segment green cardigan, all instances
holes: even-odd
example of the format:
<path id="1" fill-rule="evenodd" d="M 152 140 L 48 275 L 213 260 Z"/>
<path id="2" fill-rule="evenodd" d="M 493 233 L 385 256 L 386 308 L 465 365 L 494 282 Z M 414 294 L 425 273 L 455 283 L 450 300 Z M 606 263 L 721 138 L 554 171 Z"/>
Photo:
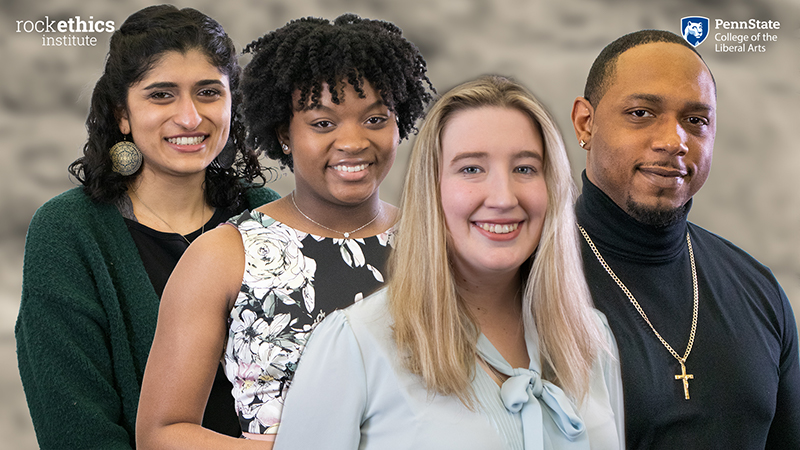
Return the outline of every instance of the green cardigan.
<path id="1" fill-rule="evenodd" d="M 93 203 L 81 188 L 74 188 L 48 201 L 34 215 L 26 237 L 21 305 L 15 328 L 19 369 L 40 448 L 82 448 L 127 449 L 135 448 L 134 428 L 142 378 L 156 326 L 159 302 L 124 220 L 114 205 Z M 247 193 L 247 206 L 250 210 L 280 197 L 268 188 L 252 189 Z"/>

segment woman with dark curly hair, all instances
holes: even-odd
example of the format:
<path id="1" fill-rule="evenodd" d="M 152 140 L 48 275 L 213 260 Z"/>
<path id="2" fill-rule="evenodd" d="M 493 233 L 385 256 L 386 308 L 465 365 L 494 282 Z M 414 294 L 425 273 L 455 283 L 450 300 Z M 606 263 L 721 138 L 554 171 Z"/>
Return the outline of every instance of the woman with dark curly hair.
<path id="1" fill-rule="evenodd" d="M 29 227 L 25 252 L 22 299 L 16 329 L 19 368 L 40 448 L 134 448 L 134 428 L 142 376 L 155 330 L 159 301 L 168 277 L 191 241 L 246 209 L 257 207 L 278 197 L 272 190 L 256 187 L 257 177 L 263 182 L 256 153 L 245 146 L 243 125 L 234 113 L 241 96 L 238 89 L 241 74 L 234 45 L 218 22 L 194 9 L 161 5 L 146 8 L 131 15 L 112 36 L 105 68 L 94 89 L 87 123 L 88 137 L 83 156 L 70 166 L 70 173 L 84 185 L 55 197 L 38 210 Z M 239 427 L 228 392 L 232 389 L 220 369 L 219 384 L 208 403 L 207 427 L 238 436 Z"/>
<path id="2" fill-rule="evenodd" d="M 344 15 L 332 22 L 312 17 L 295 21 L 251 43 L 245 50 L 254 54 L 243 75 L 244 117 L 252 144 L 294 171 L 296 187 L 291 195 L 234 219 L 195 242 L 178 265 L 164 294 L 157 330 L 143 384 L 142 401 L 137 423 L 140 447 L 232 448 L 269 447 L 277 432 L 284 399 L 308 334 L 328 313 L 356 302 L 383 284 L 386 262 L 398 209 L 379 199 L 379 186 L 392 165 L 399 141 L 415 130 L 414 125 L 432 96 L 425 63 L 415 46 L 402 37 L 401 30 L 391 23 Z M 244 437 L 262 442 L 228 440 L 200 427 L 203 405 L 219 358 L 223 356 Z"/>

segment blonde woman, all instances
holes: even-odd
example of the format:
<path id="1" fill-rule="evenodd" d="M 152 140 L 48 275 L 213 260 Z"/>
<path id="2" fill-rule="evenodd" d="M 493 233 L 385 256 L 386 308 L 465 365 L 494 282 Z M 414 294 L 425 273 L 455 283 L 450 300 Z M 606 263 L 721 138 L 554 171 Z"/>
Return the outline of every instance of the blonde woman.
<path id="1" fill-rule="evenodd" d="M 455 87 L 434 104 L 414 146 L 402 204 L 397 247 L 390 260 L 391 278 L 387 288 L 347 309 L 330 315 L 315 331 L 305 351 L 285 407 L 276 448 L 377 449 L 425 448 L 494 449 L 624 448 L 621 385 L 614 341 L 603 316 L 593 309 L 582 270 L 573 210 L 575 190 L 564 145 L 552 118 L 526 89 L 505 77 L 489 76 Z"/>

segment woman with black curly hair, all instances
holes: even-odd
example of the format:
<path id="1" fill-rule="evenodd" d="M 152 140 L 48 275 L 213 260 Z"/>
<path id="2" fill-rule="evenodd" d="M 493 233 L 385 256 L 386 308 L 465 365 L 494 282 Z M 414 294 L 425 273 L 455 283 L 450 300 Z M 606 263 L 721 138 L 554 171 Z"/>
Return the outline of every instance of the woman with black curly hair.
<path id="1" fill-rule="evenodd" d="M 289 196 L 231 220 L 230 225 L 207 233 L 191 247 L 171 277 L 159 315 L 159 323 L 145 376 L 137 427 L 140 448 L 175 446 L 190 448 L 270 448 L 278 429 L 284 399 L 309 332 L 330 312 L 352 304 L 382 286 L 398 210 L 379 199 L 379 187 L 392 165 L 399 141 L 408 136 L 432 96 L 425 63 L 415 46 L 402 37 L 401 30 L 391 23 L 344 15 L 332 22 L 314 18 L 299 19 L 253 42 L 244 50 L 254 55 L 245 70 L 243 113 L 250 143 L 294 172 L 296 188 Z M 244 437 L 255 440 L 234 441 L 201 428 L 203 405 L 219 358 L 223 356 Z"/>
<path id="2" fill-rule="evenodd" d="M 253 187 L 262 172 L 255 152 L 245 147 L 244 127 L 234 112 L 241 97 L 238 90 L 241 71 L 233 43 L 219 23 L 195 9 L 164 5 L 149 7 L 132 14 L 112 36 L 104 70 L 93 91 L 87 125 L 88 137 L 83 156 L 70 166 L 70 173 L 84 185 L 57 196 L 39 209 L 30 224 L 25 251 L 22 298 L 16 329 L 19 368 L 40 448 L 135 448 L 134 429 L 142 377 L 155 330 L 159 301 L 170 273 L 192 240 L 245 209 L 257 207 L 278 197 L 272 190 Z M 218 431 L 238 435 L 238 425 L 228 393 L 230 386 L 221 370 L 208 406 L 207 425 Z"/>

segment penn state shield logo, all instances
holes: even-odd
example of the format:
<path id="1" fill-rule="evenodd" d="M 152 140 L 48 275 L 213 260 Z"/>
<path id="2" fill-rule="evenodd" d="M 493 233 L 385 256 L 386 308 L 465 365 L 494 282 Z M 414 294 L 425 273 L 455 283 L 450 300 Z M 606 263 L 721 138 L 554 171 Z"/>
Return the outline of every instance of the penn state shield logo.
<path id="1" fill-rule="evenodd" d="M 684 39 L 690 44 L 695 47 L 703 43 L 709 34 L 709 19 L 701 16 L 691 16 L 689 17 L 685 17 L 681 19 L 681 33 Z"/>

